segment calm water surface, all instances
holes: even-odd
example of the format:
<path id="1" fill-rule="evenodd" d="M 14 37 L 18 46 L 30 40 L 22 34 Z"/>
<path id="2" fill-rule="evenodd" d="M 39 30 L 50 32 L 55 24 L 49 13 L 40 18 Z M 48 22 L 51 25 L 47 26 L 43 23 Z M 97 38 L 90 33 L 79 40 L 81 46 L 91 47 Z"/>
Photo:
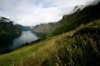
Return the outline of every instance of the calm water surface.
<path id="1" fill-rule="evenodd" d="M 34 41 L 38 39 L 38 37 L 30 31 L 23 31 L 20 37 L 17 38 L 13 40 L 12 44 L 10 44 L 6 46 L 0 47 L 1 50 L 14 49 L 15 49 L 21 46 L 26 43 L 32 43 L 30 42 Z"/>

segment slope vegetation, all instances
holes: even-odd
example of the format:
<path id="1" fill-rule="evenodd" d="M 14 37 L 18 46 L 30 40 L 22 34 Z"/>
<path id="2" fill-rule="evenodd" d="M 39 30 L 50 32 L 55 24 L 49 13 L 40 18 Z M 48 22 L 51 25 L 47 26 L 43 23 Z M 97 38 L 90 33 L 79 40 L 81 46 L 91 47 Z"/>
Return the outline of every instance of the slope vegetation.
<path id="1" fill-rule="evenodd" d="M 89 6 L 85 8 L 81 11 L 79 10 L 72 14 L 64 17 L 59 23 L 60 24 L 59 28 L 58 28 L 50 35 L 54 35 L 52 37 L 48 37 L 45 39 L 38 42 L 36 42 L 30 45 L 25 46 L 9 53 L 4 54 L 0 55 L 0 65 L 3 66 L 98 66 L 100 65 L 99 61 L 100 63 L 100 10 L 98 10 L 100 7 L 100 3 L 97 3 L 99 4 L 93 6 Z"/>
<path id="2" fill-rule="evenodd" d="M 78 27 L 79 27 L 80 24 L 85 24 L 95 20 L 100 19 L 100 2 L 96 5 L 90 5 L 87 7 L 86 7 L 82 10 L 78 9 L 75 13 L 69 15 L 65 15 L 62 20 L 58 22 L 60 25 L 56 30 L 55 28 L 55 31 L 51 34 L 54 35 L 55 35 L 63 33 L 74 29 Z"/>
<path id="3" fill-rule="evenodd" d="M 96 21 L 89 23 L 85 25 L 81 25 L 78 29 L 77 27 L 76 29 L 69 32 L 63 33 L 63 34 L 48 38 L 39 42 L 35 43 L 34 44 L 23 47 L 9 53 L 4 54 L 0 55 L 0 65 L 3 66 L 34 66 L 32 65 L 37 66 L 53 66 L 57 65 L 62 66 L 71 65 L 71 66 L 75 65 L 82 66 L 90 66 L 88 65 L 98 66 L 100 58 L 99 60 L 100 54 L 100 53 L 99 49 L 100 45 L 98 42 L 100 41 L 99 36 L 100 36 L 99 34 L 100 30 L 97 28 L 100 28 L 100 20 L 96 20 Z M 90 30 L 90 31 L 83 35 L 84 29 Z M 94 28 L 94 31 L 92 32 L 91 28 Z M 97 36 L 99 37 L 96 37 L 96 39 L 93 37 Z"/>

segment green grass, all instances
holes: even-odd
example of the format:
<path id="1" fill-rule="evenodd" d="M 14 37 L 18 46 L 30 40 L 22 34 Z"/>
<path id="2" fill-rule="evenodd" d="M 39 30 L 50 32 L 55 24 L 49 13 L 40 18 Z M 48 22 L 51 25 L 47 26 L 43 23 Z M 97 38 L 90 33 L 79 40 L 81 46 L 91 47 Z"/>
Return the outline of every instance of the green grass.
<path id="1" fill-rule="evenodd" d="M 98 41 L 99 43 L 100 41 L 100 39 L 97 40 L 99 41 L 96 40 L 92 37 L 91 36 L 93 35 L 87 36 L 89 35 L 85 36 L 77 35 L 75 36 L 74 36 L 71 38 L 65 37 L 60 40 L 56 42 L 55 51 L 51 49 L 50 52 L 51 56 L 50 57 L 52 58 L 48 59 L 48 61 L 43 65 L 45 66 L 45 64 L 47 64 L 46 66 L 56 66 L 54 65 L 59 66 L 98 66 L 100 65 L 99 60 L 100 62 L 100 49 L 99 51 L 100 46 L 97 46 L 100 45 L 100 43 L 98 45 Z"/>
<path id="2" fill-rule="evenodd" d="M 56 36 L 46 38 L 46 39 L 30 45 L 26 46 L 23 47 L 15 50 L 9 53 L 4 54 L 0 55 L 0 66 L 34 66 L 32 65 L 37 66 L 54 66 L 54 65 L 58 66 L 56 65 L 61 66 L 68 65 L 72 64 L 70 65 L 72 66 L 76 63 L 77 66 L 79 66 L 84 63 L 84 64 L 84 66 L 85 66 L 85 65 L 84 61 L 85 62 L 86 59 L 83 58 L 88 57 L 90 57 L 88 58 L 92 60 L 91 58 L 92 56 L 90 55 L 93 55 L 94 58 L 94 56 L 96 57 L 98 56 L 94 54 L 96 53 L 92 54 L 91 52 L 94 52 L 94 50 L 89 51 L 89 49 L 86 49 L 91 47 L 87 45 L 89 45 L 87 41 L 83 40 L 84 39 L 83 37 L 85 36 L 80 36 L 81 38 L 79 42 L 76 39 L 78 35 L 75 35 L 75 37 L 73 37 L 74 35 L 74 33 L 78 32 L 78 31 L 91 26 L 93 28 L 92 26 L 98 25 L 98 27 L 99 27 L 98 23 L 99 25 L 100 23 L 99 24 L 100 20 L 96 20 L 96 21 L 89 23 L 85 25 L 81 25 L 80 27 L 75 29 L 75 30 L 70 31 Z M 86 51 L 90 53 L 84 53 L 82 53 Z M 90 37 L 91 41 L 93 41 L 92 37 L 91 39 Z M 83 49 L 82 51 L 82 47 L 84 47 Z M 73 59 L 76 61 L 71 60 Z M 82 45 L 82 46 L 79 45 L 83 44 Z M 89 56 L 87 55 L 90 54 Z M 79 56 L 79 61 L 78 59 Z M 97 52 L 96 50 L 95 52 Z"/>

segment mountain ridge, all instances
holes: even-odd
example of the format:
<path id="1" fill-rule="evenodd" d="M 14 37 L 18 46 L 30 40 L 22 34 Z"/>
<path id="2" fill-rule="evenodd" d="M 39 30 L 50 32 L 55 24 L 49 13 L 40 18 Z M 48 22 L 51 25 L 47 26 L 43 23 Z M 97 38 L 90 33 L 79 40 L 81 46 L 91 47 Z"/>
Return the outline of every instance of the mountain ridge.
<path id="1" fill-rule="evenodd" d="M 79 10 L 74 13 L 70 15 L 64 16 L 62 20 L 58 22 L 60 24 L 58 28 L 52 33 L 51 32 L 51 36 L 49 36 L 45 39 L 43 39 L 34 43 L 31 44 L 15 50 L 9 53 L 0 55 L 0 65 L 5 66 L 39 66 L 99 66 L 100 64 L 100 10 L 98 10 L 100 7 L 100 1 L 97 5 L 89 6 L 85 8 L 81 11 Z"/>
<path id="2" fill-rule="evenodd" d="M 3 45 L 5 45 L 12 42 L 13 39 L 20 36 L 21 34 L 21 30 L 14 25 L 13 23 L 14 22 L 8 19 L 9 18 L 1 17 L 0 20 L 0 46 Z"/>

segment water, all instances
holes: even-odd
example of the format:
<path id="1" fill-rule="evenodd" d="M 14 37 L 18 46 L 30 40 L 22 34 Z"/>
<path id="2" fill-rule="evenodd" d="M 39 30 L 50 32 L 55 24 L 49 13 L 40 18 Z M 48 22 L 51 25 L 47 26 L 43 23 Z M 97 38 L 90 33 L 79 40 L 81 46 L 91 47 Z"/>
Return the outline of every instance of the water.
<path id="1" fill-rule="evenodd" d="M 13 40 L 12 44 L 6 45 L 8 46 L 0 47 L 0 48 L 12 50 L 13 49 L 15 49 L 23 45 L 23 44 L 30 43 L 33 41 L 37 40 L 39 38 L 37 36 L 30 31 L 23 31 L 20 37 L 17 38 Z"/>

